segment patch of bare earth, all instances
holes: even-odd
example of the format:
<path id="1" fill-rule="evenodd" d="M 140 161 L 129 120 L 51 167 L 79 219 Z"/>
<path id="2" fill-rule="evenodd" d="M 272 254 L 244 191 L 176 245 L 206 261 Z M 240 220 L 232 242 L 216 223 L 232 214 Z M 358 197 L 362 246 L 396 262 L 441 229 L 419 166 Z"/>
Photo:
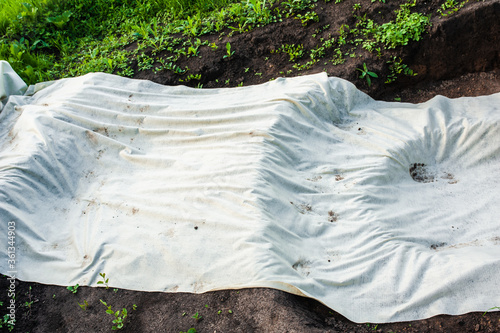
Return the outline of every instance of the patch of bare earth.
<path id="1" fill-rule="evenodd" d="M 457 13 L 447 18 L 440 18 L 436 13 L 439 3 L 435 0 L 419 1 L 418 9 L 422 12 L 433 13 L 431 31 L 419 42 L 412 42 L 408 47 L 387 51 L 381 58 L 362 50 L 355 52 L 363 57 L 347 58 L 344 64 L 335 66 L 330 62 L 322 60 L 309 69 L 301 71 L 294 70 L 287 54 L 270 52 L 285 44 L 303 44 L 309 51 L 314 44 L 312 33 L 328 24 L 329 28 L 319 33 L 316 38 L 335 36 L 341 24 L 353 25 L 352 7 L 359 1 L 345 0 L 341 4 L 318 2 L 317 11 L 321 21 L 303 28 L 299 20 L 289 19 L 242 34 L 236 34 L 231 37 L 215 35 L 201 37 L 219 45 L 218 50 L 214 51 L 208 47 L 200 47 L 200 57 L 181 59 L 180 67 L 189 66 L 191 74 L 201 74 L 201 80 L 187 82 L 192 86 L 202 83 L 204 88 L 257 84 L 282 76 L 296 76 L 326 71 L 329 76 L 337 76 L 348 80 L 375 98 L 392 101 L 396 98 L 413 103 L 423 102 L 439 94 L 452 98 L 485 95 L 500 92 L 500 0 L 473 1 Z M 200 332 L 500 332 L 500 312 L 477 312 L 457 316 L 441 315 L 424 320 L 384 324 L 353 323 L 317 301 L 269 289 L 226 290 L 199 294 L 143 292 L 100 288 L 80 287 L 75 295 L 63 287 L 16 281 L 17 305 L 15 332 L 106 332 L 111 330 L 113 316 L 105 313 L 106 307 L 98 300 L 103 299 L 116 310 L 126 307 L 129 314 L 122 332 L 181 332 L 193 327 Z M 395 55 L 419 74 L 414 77 L 405 77 L 387 86 L 382 79 L 374 79 L 371 88 L 361 79 L 355 69 L 365 64 L 384 78 L 388 73 L 387 61 Z M 386 20 L 403 1 L 387 0 L 387 4 L 363 2 L 361 14 L 377 12 L 379 20 Z M 177 85 L 182 77 L 169 71 L 160 72 L 145 71 L 136 73 L 135 78 L 148 79 L 162 84 Z M 230 58 L 223 58 L 227 40 L 236 53 Z M 7 292 L 1 292 L 2 313 L 8 303 Z M 9 282 L 4 276 L 0 281 L 0 289 L 6 291 Z M 79 306 L 85 299 L 89 305 L 85 311 Z M 331 59 L 333 55 L 327 53 L 325 59 Z M 112 281 L 113 272 L 106 272 Z M 487 297 L 489 290 L 484 290 L 483 297 Z M 138 309 L 131 310 L 134 303 Z M 198 319 L 192 318 L 198 312 Z M 8 332 L 5 327 L 0 332 Z"/>

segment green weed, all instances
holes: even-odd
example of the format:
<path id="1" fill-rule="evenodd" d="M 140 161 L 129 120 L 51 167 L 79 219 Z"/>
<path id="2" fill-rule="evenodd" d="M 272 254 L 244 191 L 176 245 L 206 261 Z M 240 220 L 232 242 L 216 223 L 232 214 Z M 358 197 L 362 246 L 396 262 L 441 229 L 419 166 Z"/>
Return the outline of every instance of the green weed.
<path id="1" fill-rule="evenodd" d="M 358 77 L 362 79 L 366 79 L 368 86 L 371 86 L 371 77 L 376 78 L 378 78 L 378 76 L 376 73 L 372 72 L 367 69 L 366 63 L 363 63 L 363 69 L 357 68 L 355 69 L 361 72 L 361 75 Z"/>
<path id="2" fill-rule="evenodd" d="M 0 328 L 6 327 L 7 328 L 9 332 L 13 331 L 15 327 L 15 319 L 11 319 L 9 315 L 10 314 L 5 314 L 0 321 Z"/>
<path id="3" fill-rule="evenodd" d="M 236 51 L 231 51 L 231 45 L 228 41 L 226 44 L 226 55 L 223 56 L 223 58 L 229 58 L 233 56 L 235 52 Z"/>
<path id="4" fill-rule="evenodd" d="M 67 289 L 71 292 L 75 294 L 76 294 L 79 287 L 79 284 L 77 284 L 73 286 L 68 286 Z"/>
<path id="5" fill-rule="evenodd" d="M 301 58 L 304 56 L 304 46 L 301 44 L 297 45 L 293 44 L 284 44 L 278 49 L 272 52 L 275 53 L 279 52 L 283 53 L 287 53 L 289 56 L 289 61 L 292 62 Z"/>
<path id="6" fill-rule="evenodd" d="M 295 63 L 292 67 L 300 71 L 302 70 L 306 70 L 312 68 L 313 65 L 315 64 L 320 60 L 314 60 L 314 59 L 312 60 L 307 62 L 303 64 L 297 63 Z"/>
<path id="7" fill-rule="evenodd" d="M 107 289 L 109 289 L 109 284 L 108 286 L 109 278 L 106 278 L 106 274 L 104 273 L 99 273 L 99 274 L 102 279 L 102 280 L 97 282 L 97 284 L 101 284 L 106 286 L 104 287 Z"/>
<path id="8" fill-rule="evenodd" d="M 124 326 L 125 321 L 128 316 L 128 312 L 126 308 L 122 308 L 121 312 L 120 310 L 116 311 L 116 312 L 112 310 L 112 306 L 109 305 L 101 299 L 100 300 L 100 301 L 103 305 L 107 307 L 106 313 L 107 313 L 114 316 L 116 318 L 111 322 L 115 325 L 112 326 L 112 330 L 118 330 L 123 328 Z M 134 303 L 133 310 L 136 310 L 136 307 Z"/>
<path id="9" fill-rule="evenodd" d="M 446 0 L 446 2 L 440 6 L 442 7 L 436 11 L 443 17 L 445 17 L 454 13 L 458 11 L 465 6 L 465 4 L 469 2 L 469 0 L 465 0 L 461 2 L 459 2 L 456 0 Z"/>
<path id="10" fill-rule="evenodd" d="M 500 307 L 496 306 L 494 307 L 493 307 L 485 311 L 482 316 L 484 317 L 489 311 L 494 310 L 500 310 Z"/>
<path id="11" fill-rule="evenodd" d="M 387 62 L 389 65 L 390 73 L 387 77 L 387 79 L 384 83 L 391 83 L 395 81 L 400 74 L 402 74 L 406 76 L 414 76 L 418 75 L 418 73 L 414 73 L 412 69 L 411 69 L 405 64 L 403 64 L 401 58 L 397 60 L 395 56 L 394 55 L 393 59 Z"/>
<path id="12" fill-rule="evenodd" d="M 281 4 L 287 11 L 287 17 L 293 13 L 297 13 L 303 11 L 307 9 L 311 9 L 315 7 L 315 0 L 289 0 L 281 2 Z"/>
<path id="13" fill-rule="evenodd" d="M 298 13 L 296 17 L 294 18 L 297 19 L 301 20 L 301 22 L 302 26 L 306 26 L 311 22 L 319 22 L 319 18 L 316 12 L 312 11 L 309 11 L 302 15 Z"/>
<path id="14" fill-rule="evenodd" d="M 430 24 L 430 16 L 426 16 L 420 13 L 411 13 L 410 8 L 416 6 L 416 0 L 411 2 L 401 5 L 399 10 L 396 11 L 397 15 L 396 20 L 380 25 L 373 30 L 377 41 L 384 43 L 387 48 L 394 48 L 398 46 L 407 45 L 410 40 L 419 41 L 422 35 Z"/>
<path id="15" fill-rule="evenodd" d="M 85 300 L 84 299 L 83 304 L 81 304 L 78 302 L 77 302 L 79 306 L 80 306 L 82 310 L 86 311 L 89 305 L 87 301 Z"/>

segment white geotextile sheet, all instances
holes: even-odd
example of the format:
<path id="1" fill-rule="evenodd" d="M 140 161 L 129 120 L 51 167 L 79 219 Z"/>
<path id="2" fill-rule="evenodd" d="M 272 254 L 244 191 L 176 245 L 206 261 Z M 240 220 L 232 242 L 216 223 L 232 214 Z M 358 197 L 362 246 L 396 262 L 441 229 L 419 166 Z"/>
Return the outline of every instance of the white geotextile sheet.
<path id="1" fill-rule="evenodd" d="M 257 86 L 211 90 L 166 86 L 104 74 L 90 74 L 80 77 L 60 80 L 30 96 L 12 96 L 0 114 L 0 198 L 1 234 L 6 238 L 8 221 L 16 222 L 17 276 L 22 280 L 61 285 L 96 285 L 101 271 L 107 274 L 111 287 L 148 291 L 195 292 L 244 287 L 269 287 L 315 298 L 355 322 L 386 322 L 422 319 L 439 314 L 457 314 L 485 310 L 500 304 L 500 94 L 452 100 L 440 96 L 420 105 L 373 100 L 346 81 L 321 74 L 278 80 Z M 8 271 L 5 246 L 1 247 L 0 273 Z"/>
<path id="2" fill-rule="evenodd" d="M 6 102 L 8 96 L 13 95 L 19 95 L 25 92 L 27 88 L 26 84 L 18 75 L 12 68 L 8 62 L 0 60 L 0 108 L 3 107 Z"/>

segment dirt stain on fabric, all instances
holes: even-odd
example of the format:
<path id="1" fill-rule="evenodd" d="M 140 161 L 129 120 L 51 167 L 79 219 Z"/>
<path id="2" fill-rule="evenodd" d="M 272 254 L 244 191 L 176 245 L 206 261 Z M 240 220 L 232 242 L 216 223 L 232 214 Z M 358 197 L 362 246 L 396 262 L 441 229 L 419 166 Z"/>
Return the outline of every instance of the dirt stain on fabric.
<path id="1" fill-rule="evenodd" d="M 310 275 L 310 268 L 311 262 L 307 260 L 303 259 L 299 259 L 299 260 L 295 262 L 292 266 L 293 269 L 303 276 L 306 277 Z"/>
<path id="2" fill-rule="evenodd" d="M 98 133 L 102 135 L 106 135 L 104 136 L 109 137 L 108 128 L 106 127 L 99 127 L 101 128 L 94 129 L 93 132 Z"/>
<path id="3" fill-rule="evenodd" d="M 423 163 L 412 163 L 414 164 L 410 165 L 409 171 L 410 175 L 414 181 L 422 183 L 427 183 L 434 182 L 435 176 L 430 172 L 429 171 L 427 166 Z"/>
<path id="4" fill-rule="evenodd" d="M 338 218 L 338 214 L 336 213 L 332 210 L 331 210 L 329 211 L 328 212 L 328 221 L 331 222 L 337 222 Z"/>
<path id="5" fill-rule="evenodd" d="M 298 210 L 300 214 L 304 214 L 308 212 L 312 212 L 312 206 L 309 204 L 295 204 L 292 202 L 289 203 L 291 204 Z"/>

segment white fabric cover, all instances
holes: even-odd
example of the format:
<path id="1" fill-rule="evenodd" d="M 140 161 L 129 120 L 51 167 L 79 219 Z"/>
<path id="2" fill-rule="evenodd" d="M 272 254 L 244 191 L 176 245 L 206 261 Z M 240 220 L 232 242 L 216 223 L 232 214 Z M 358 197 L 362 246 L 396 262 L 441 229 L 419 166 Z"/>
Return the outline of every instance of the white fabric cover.
<path id="1" fill-rule="evenodd" d="M 26 83 L 24 82 L 12 68 L 8 62 L 0 59 L 0 107 L 4 107 L 3 106 L 10 95 L 22 95 L 26 91 L 27 87 Z"/>
<path id="2" fill-rule="evenodd" d="M 452 100 L 440 96 L 420 105 L 374 101 L 347 81 L 322 74 L 278 80 L 257 86 L 211 90 L 167 86 L 100 73 L 58 81 L 30 96 L 12 98 L 0 114 L 0 204 L 1 234 L 7 236 L 7 222 L 15 221 L 17 234 L 17 275 L 21 280 L 62 285 L 96 285 L 100 272 L 105 272 L 112 287 L 149 291 L 192 292 L 249 287 L 269 287 L 315 298 L 355 322 L 386 322 L 422 319 L 439 314 L 460 314 L 472 311 L 482 311 L 500 304 L 500 94 Z M 8 272 L 6 246 L 1 247 L 0 273 Z"/>

